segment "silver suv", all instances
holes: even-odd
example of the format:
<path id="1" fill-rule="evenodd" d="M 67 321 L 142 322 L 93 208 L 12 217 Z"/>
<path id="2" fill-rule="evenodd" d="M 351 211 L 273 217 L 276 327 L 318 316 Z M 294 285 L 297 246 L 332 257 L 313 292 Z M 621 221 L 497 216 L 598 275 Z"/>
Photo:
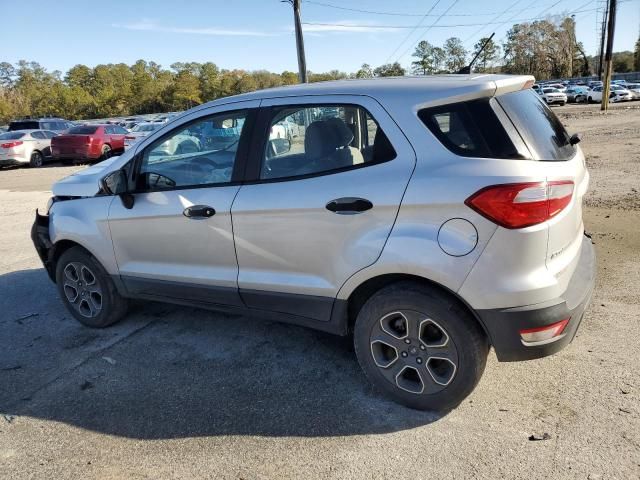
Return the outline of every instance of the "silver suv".
<path id="1" fill-rule="evenodd" d="M 417 409 L 451 409 L 467 397 L 481 378 L 491 345 L 500 361 L 530 360 L 557 352 L 572 341 L 591 296 L 595 273 L 594 251 L 582 222 L 582 200 L 590 180 L 576 135 L 571 136 L 532 88 L 532 76 L 451 75 L 429 77 L 342 81 L 272 89 L 222 99 L 192 109 L 163 126 L 123 154 L 56 182 L 47 215 L 37 214 L 32 233 L 34 244 L 65 305 L 77 320 L 90 327 L 105 327 L 124 317 L 130 298 L 156 300 L 227 311 L 254 312 L 261 316 L 352 337 L 357 357 L 368 379 L 395 401 Z"/>

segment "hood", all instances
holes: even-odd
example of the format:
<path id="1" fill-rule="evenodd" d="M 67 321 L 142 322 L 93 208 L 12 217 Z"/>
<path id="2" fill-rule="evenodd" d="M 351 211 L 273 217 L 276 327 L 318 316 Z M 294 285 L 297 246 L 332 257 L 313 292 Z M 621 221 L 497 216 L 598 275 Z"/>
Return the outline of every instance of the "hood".
<path id="1" fill-rule="evenodd" d="M 104 176 L 113 171 L 120 169 L 131 157 L 131 152 L 125 152 L 123 155 L 110 158 L 94 165 L 74 173 L 64 178 L 53 184 L 52 189 L 54 196 L 89 197 L 95 196 L 100 188 L 100 181 Z"/>

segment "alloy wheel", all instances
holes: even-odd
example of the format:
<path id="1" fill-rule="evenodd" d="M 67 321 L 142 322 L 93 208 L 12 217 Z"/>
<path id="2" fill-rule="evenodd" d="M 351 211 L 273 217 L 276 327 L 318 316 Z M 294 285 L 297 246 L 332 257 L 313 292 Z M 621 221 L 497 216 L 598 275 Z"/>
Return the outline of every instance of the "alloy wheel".
<path id="1" fill-rule="evenodd" d="M 459 359 L 456 347 L 446 330 L 437 321 L 422 313 L 410 310 L 398 310 L 385 315 L 373 326 L 370 336 L 370 351 L 375 364 L 384 378 L 398 388 L 407 392 L 417 394 L 434 394 L 446 388 L 454 379 L 457 371 Z"/>
<path id="2" fill-rule="evenodd" d="M 93 318 L 98 316 L 102 310 L 103 302 L 103 292 L 101 286 L 92 270 L 81 262 L 71 262 L 66 265 L 63 271 L 63 290 L 66 298 L 70 305 L 81 315 L 87 318 Z"/>

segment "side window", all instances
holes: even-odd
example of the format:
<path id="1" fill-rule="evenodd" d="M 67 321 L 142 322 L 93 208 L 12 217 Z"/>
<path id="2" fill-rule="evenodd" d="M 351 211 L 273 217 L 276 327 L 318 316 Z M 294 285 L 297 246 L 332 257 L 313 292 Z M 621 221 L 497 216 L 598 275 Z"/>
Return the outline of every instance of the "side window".
<path id="1" fill-rule="evenodd" d="M 234 111 L 210 116 L 179 127 L 169 134 L 162 137 L 144 150 L 137 187 L 144 190 L 150 190 L 203 185 L 222 184 L 230 182 L 242 131 L 248 111 Z"/>
<path id="2" fill-rule="evenodd" d="M 41 129 L 48 130 L 55 129 L 55 122 L 47 121 L 43 122 L 40 122 L 39 128 Z"/>
<path id="3" fill-rule="evenodd" d="M 110 125 L 108 126 L 106 126 L 104 130 L 105 130 L 105 134 L 106 134 L 110 135 L 115 133 L 114 131 L 114 127 Z"/>
<path id="4" fill-rule="evenodd" d="M 371 115 L 364 108 L 353 105 L 323 105 L 315 106 L 273 108 L 262 162 L 260 179 L 276 179 L 323 173 L 357 167 L 370 163 L 378 163 L 395 159 L 396 153 L 388 139 Z"/>
<path id="5" fill-rule="evenodd" d="M 119 126 L 115 126 L 114 129 L 115 133 L 121 135 L 127 134 L 128 132 L 123 127 Z"/>
<path id="6" fill-rule="evenodd" d="M 45 138 L 50 139 L 57 135 L 57 133 L 53 131 L 43 131 L 43 133 L 45 136 Z"/>
<path id="7" fill-rule="evenodd" d="M 41 131 L 35 131 L 31 133 L 31 135 L 32 137 L 38 139 L 44 139 L 46 138 L 43 132 Z"/>
<path id="8" fill-rule="evenodd" d="M 446 148 L 458 155 L 469 157 L 498 158 L 523 158 L 515 146 L 493 110 L 489 98 L 474 101 L 455 103 L 438 107 L 424 109 L 418 112 L 419 117 L 425 125 L 438 139 Z"/>

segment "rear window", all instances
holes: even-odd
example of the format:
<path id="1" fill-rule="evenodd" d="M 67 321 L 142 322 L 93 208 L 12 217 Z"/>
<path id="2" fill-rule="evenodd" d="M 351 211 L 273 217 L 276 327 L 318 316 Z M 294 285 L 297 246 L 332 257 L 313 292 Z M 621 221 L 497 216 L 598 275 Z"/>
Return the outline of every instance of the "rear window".
<path id="1" fill-rule="evenodd" d="M 39 122 L 37 121 L 15 121 L 10 123 L 9 127 L 9 131 L 20 130 L 37 129 L 41 128 L 39 126 Z"/>
<path id="2" fill-rule="evenodd" d="M 525 158 L 518 151 L 493 109 L 490 97 L 466 102 L 455 103 L 437 107 L 424 109 L 418 112 L 419 117 L 425 125 L 439 140 L 446 147 L 451 151 L 461 156 L 472 157 L 510 159 L 508 158 Z"/>
<path id="3" fill-rule="evenodd" d="M 98 127 L 85 125 L 86 126 L 79 126 L 71 128 L 68 133 L 71 134 L 82 134 L 87 135 L 96 133 Z"/>
<path id="4" fill-rule="evenodd" d="M 540 97 L 530 90 L 522 90 L 522 91 L 505 94 L 497 97 L 496 100 L 505 111 L 531 152 L 535 159 L 541 160 L 558 161 L 567 160 L 573 157 L 576 150 L 570 143 L 570 137 L 561 122 Z"/>
<path id="5" fill-rule="evenodd" d="M 0 135 L 0 140 L 14 140 L 22 138 L 26 135 L 25 134 L 24 132 L 8 132 Z"/>

